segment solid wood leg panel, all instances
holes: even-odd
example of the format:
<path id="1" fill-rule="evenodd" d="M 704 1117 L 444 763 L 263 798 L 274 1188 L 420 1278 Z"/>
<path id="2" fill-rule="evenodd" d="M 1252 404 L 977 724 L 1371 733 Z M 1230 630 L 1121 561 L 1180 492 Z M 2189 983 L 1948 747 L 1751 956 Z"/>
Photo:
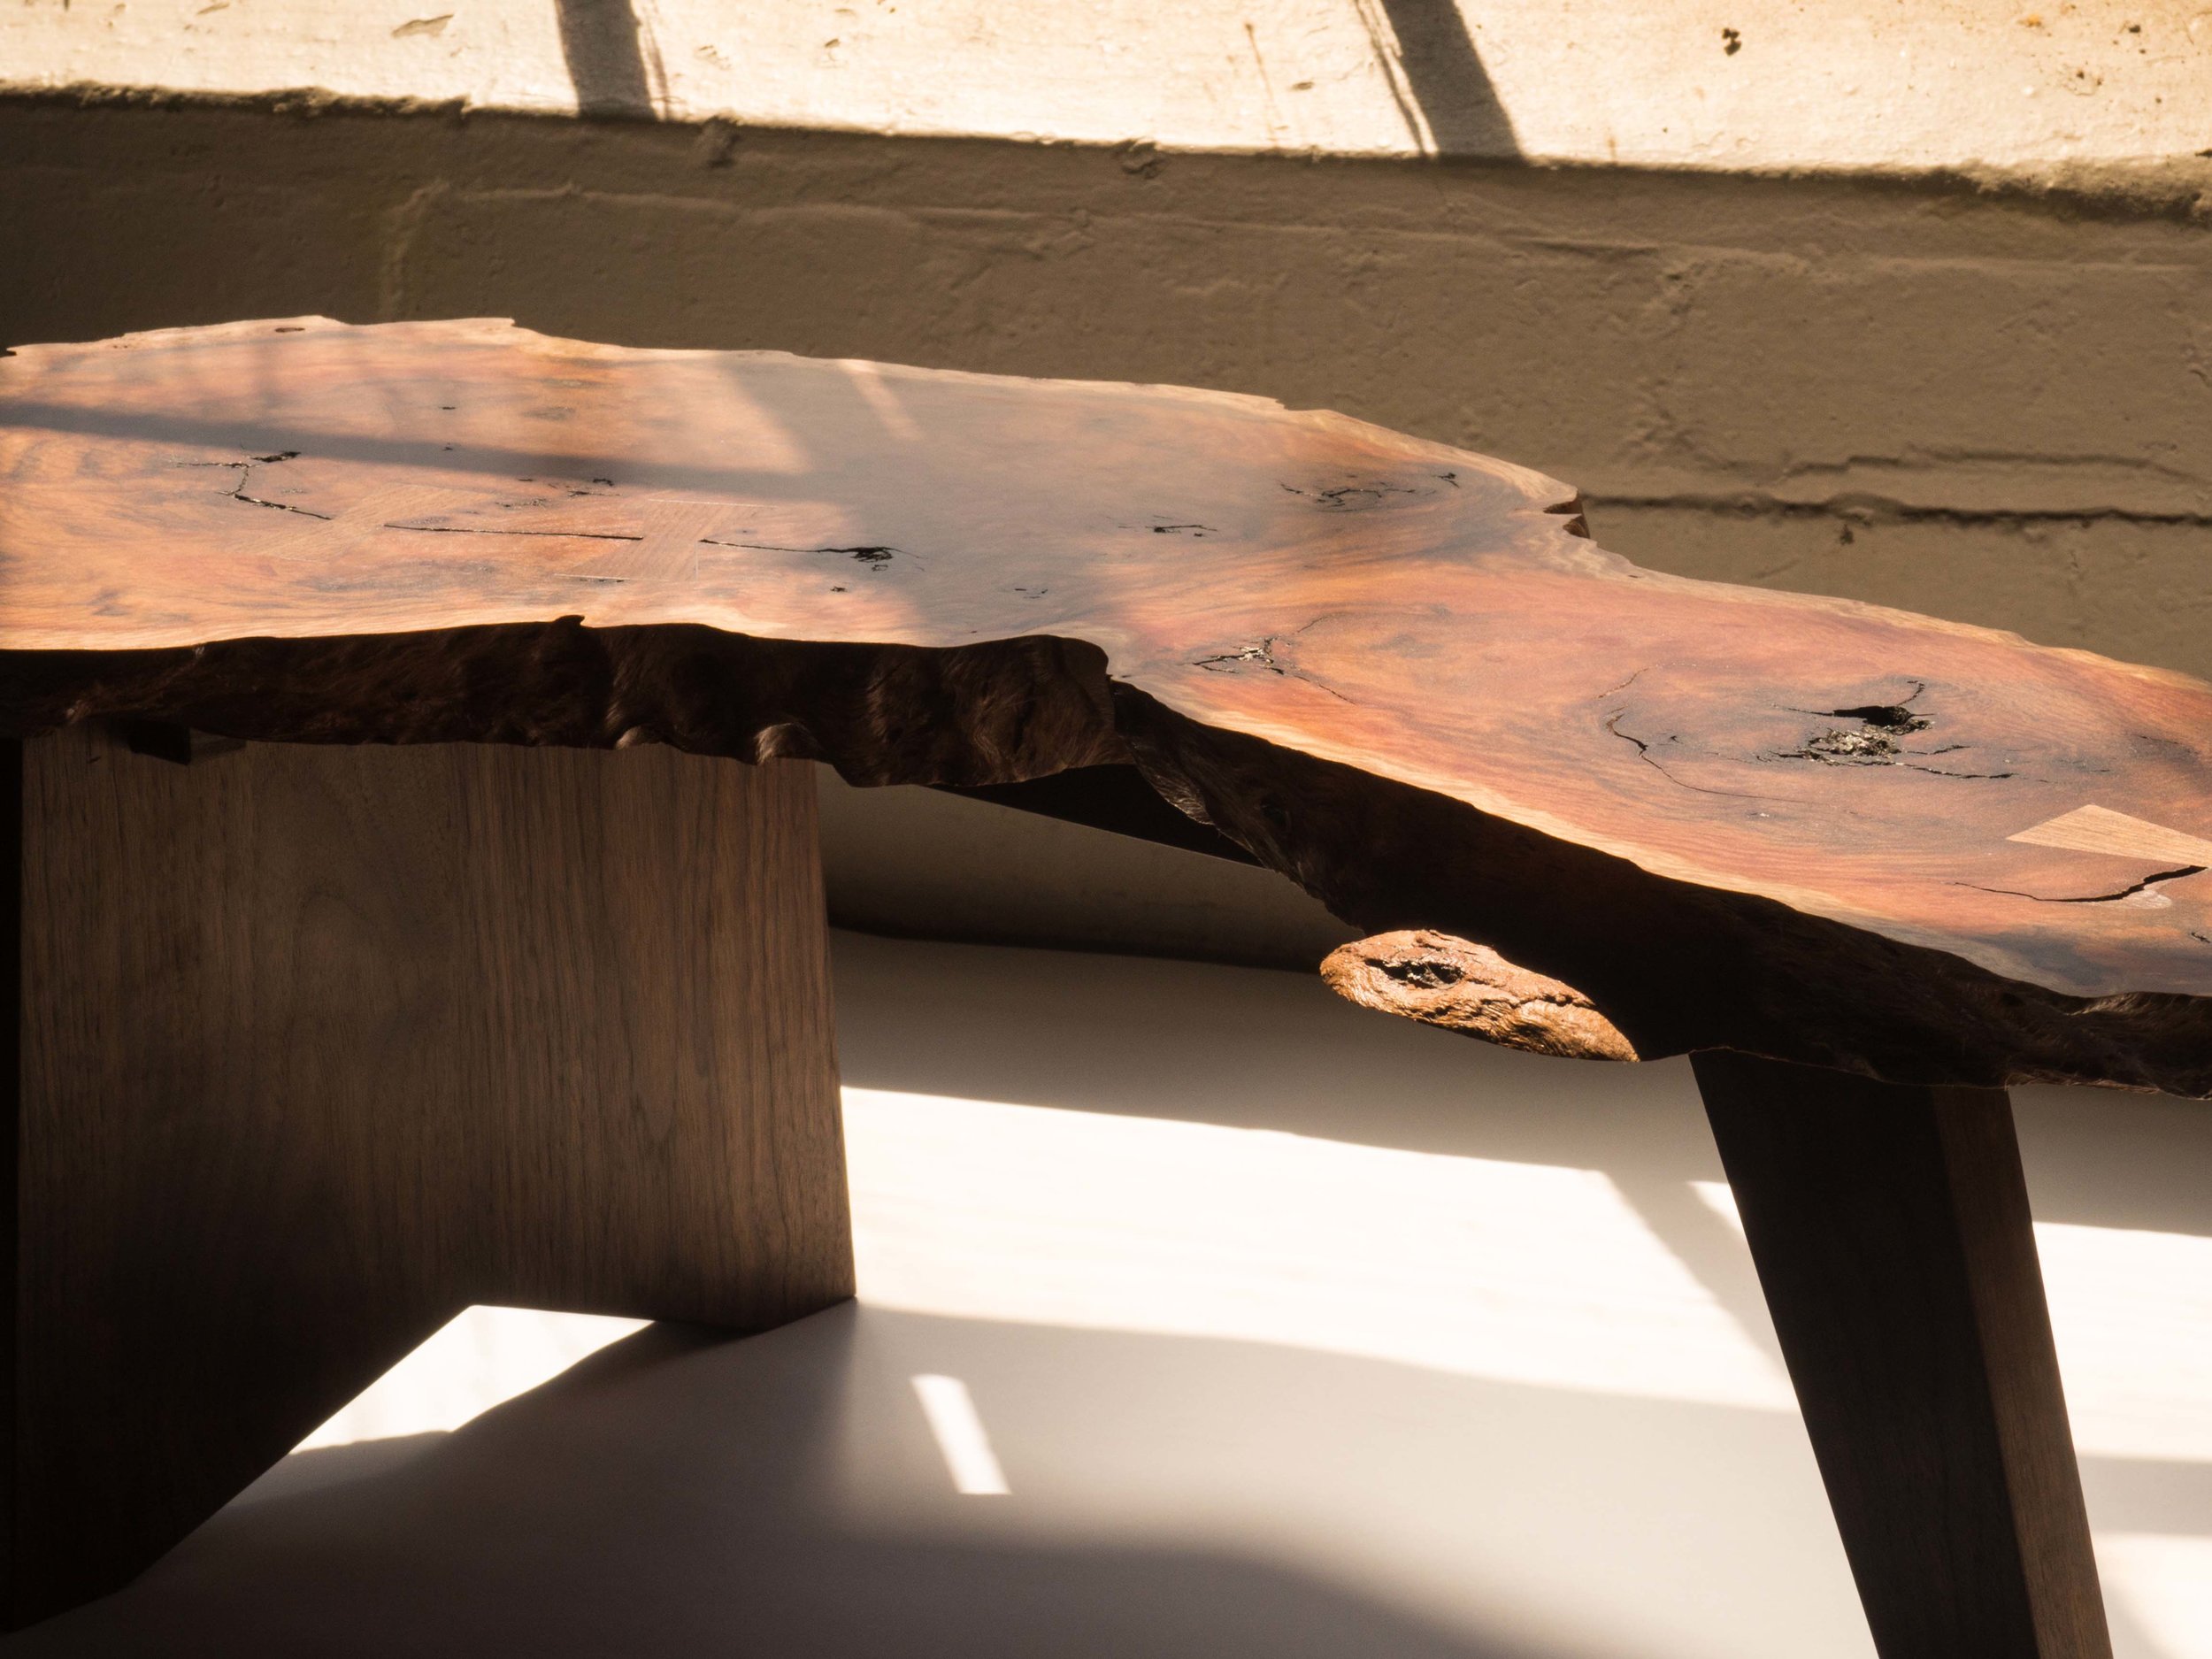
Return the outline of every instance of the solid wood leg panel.
<path id="1" fill-rule="evenodd" d="M 852 1271 L 811 777 L 803 765 L 743 766 L 647 747 L 613 753 L 492 747 L 357 748 L 253 745 L 177 764 L 81 728 L 20 746 L 19 1040 L 6 1367 L 5 1611 L 19 1624 L 118 1586 L 178 1540 L 447 1317 L 480 1302 L 767 1328 L 849 1296 Z"/>
<path id="2" fill-rule="evenodd" d="M 1694 1056 L 1696 1074 L 1878 1651 L 1884 1659 L 2109 1659 L 2110 1650 L 2007 1095 L 2001 1091 L 1902 1087 L 1718 1051 Z"/>

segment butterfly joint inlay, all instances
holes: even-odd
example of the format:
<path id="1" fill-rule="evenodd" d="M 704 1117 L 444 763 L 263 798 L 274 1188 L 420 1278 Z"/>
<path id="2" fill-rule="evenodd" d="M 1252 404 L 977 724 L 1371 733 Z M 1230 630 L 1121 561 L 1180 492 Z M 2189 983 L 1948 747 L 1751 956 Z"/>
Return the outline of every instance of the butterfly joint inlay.
<path id="1" fill-rule="evenodd" d="M 2031 845 L 2174 863 L 2178 865 L 2212 868 L 2212 841 L 2179 831 L 2091 803 L 2008 836 L 2008 841 Z"/>

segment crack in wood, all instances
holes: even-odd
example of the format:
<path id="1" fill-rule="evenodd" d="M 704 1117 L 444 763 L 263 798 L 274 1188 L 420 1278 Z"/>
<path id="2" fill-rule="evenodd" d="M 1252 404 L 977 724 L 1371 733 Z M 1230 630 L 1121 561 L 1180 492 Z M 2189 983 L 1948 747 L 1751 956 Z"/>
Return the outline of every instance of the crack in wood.
<path id="1" fill-rule="evenodd" d="M 1967 883 L 1955 884 L 1985 892 L 2027 899 L 2039 902 L 2074 904 L 2116 902 L 2145 893 L 2160 883 L 2203 873 L 2208 865 L 2187 865 L 2156 872 L 2114 893 L 2077 896 L 2052 896 Z"/>

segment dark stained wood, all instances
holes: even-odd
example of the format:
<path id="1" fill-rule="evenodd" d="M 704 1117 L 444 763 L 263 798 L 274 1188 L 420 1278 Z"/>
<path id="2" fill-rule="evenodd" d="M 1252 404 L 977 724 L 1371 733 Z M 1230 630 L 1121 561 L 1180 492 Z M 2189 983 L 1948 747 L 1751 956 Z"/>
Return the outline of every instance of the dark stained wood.
<path id="1" fill-rule="evenodd" d="M 1725 1047 L 1912 1082 L 2098 1081 L 2212 1096 L 2212 879 L 2193 849 L 2212 839 L 2212 686 L 1993 632 L 1828 599 L 1702 584 L 1635 569 L 1581 536 L 1573 491 L 1533 472 L 1330 415 L 1180 388 L 1011 380 L 759 354 L 630 350 L 549 339 L 494 321 L 348 326 L 303 319 L 26 349 L 0 365 L 0 724 L 20 734 L 102 713 L 258 739 L 611 745 L 651 738 L 705 755 L 823 757 L 857 782 L 1009 785 L 1079 767 L 1136 765 L 1155 791 L 1372 933 L 1423 929 L 1476 942 L 1581 993 L 1641 1056 Z"/>
<path id="2" fill-rule="evenodd" d="M 1726 1053 L 1694 1056 L 1698 1079 L 1881 1659 L 2109 1659 L 2110 1650 L 2008 1099 L 2001 1091 L 1901 1087 Z"/>
<path id="3" fill-rule="evenodd" d="M 1024 781 L 972 786 L 937 785 L 944 792 L 1249 865 L 1257 863 L 1248 852 L 1202 821 L 1175 810 L 1148 786 L 1133 765 L 1095 765 L 1073 768 Z"/>
<path id="4" fill-rule="evenodd" d="M 19 1623 L 114 1586 L 162 1552 L 455 1311 L 482 1302 L 766 1328 L 848 1297 L 853 1284 L 811 778 L 803 766 L 733 766 L 653 748 L 612 754 L 468 746 L 348 749 L 253 745 L 174 764 L 81 725 L 23 745 L 20 1050 L 10 1244 L 21 1253 L 5 1329 L 19 1391 L 7 1412 L 5 1611 Z"/>

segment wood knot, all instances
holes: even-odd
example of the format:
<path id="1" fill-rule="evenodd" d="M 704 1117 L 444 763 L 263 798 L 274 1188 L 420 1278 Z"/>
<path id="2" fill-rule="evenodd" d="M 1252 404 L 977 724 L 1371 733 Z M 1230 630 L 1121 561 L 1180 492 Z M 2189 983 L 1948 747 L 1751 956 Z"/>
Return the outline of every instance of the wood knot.
<path id="1" fill-rule="evenodd" d="M 1340 947 L 1322 962 L 1320 972 L 1333 991 L 1361 1005 L 1450 1029 L 1497 1044 L 1547 1056 L 1632 1062 L 1640 1057 L 1623 1034 L 1580 991 L 1558 980 L 1520 968 L 1485 946 L 1443 933 L 1423 930 L 1381 933 Z"/>

